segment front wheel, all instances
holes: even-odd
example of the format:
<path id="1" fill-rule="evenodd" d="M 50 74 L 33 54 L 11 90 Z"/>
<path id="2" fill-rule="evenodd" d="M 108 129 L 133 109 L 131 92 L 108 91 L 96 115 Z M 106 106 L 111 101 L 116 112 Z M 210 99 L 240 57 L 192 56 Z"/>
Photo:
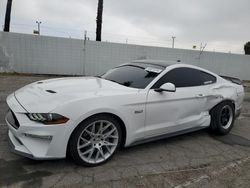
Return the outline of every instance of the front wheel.
<path id="1" fill-rule="evenodd" d="M 230 102 L 222 102 L 213 109 L 212 109 L 210 113 L 211 117 L 211 122 L 210 126 L 211 130 L 218 134 L 225 135 L 229 133 L 233 126 L 235 118 L 234 107 L 232 103 Z"/>
<path id="2" fill-rule="evenodd" d="M 80 124 L 77 128 L 73 133 L 69 145 L 70 152 L 73 159 L 76 163 L 82 165 L 86 166 L 90 166 L 90 167 L 99 165 L 104 163 L 108 161 L 113 155 L 119 147 L 121 143 L 121 129 L 119 123 L 113 117 L 106 115 L 99 115 L 90 118 Z"/>

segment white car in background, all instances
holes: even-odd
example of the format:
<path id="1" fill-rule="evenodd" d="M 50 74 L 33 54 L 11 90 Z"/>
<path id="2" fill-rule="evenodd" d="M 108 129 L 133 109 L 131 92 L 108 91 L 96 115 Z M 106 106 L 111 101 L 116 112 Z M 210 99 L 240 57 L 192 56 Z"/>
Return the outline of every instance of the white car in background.
<path id="1" fill-rule="evenodd" d="M 235 118 L 239 115 L 244 96 L 244 88 L 237 79 L 229 78 L 225 79 L 207 70 L 194 66 L 185 64 L 152 60 L 141 60 L 119 66 L 98 77 L 79 77 L 52 79 L 35 82 L 20 89 L 8 96 L 7 102 L 10 109 L 5 118 L 9 128 L 8 134 L 11 148 L 15 153 L 34 159 L 46 159 L 65 158 L 66 154 L 70 154 L 76 163 L 87 166 L 95 166 L 103 163 L 110 159 L 120 146 L 126 147 L 154 140 L 185 133 L 201 129 L 208 128 L 219 134 L 227 134 L 232 129 Z"/>

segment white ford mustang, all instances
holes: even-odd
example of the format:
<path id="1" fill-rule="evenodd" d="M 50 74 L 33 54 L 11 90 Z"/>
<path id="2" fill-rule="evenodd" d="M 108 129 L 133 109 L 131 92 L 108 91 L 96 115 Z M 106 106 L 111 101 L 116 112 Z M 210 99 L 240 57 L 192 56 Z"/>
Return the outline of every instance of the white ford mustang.
<path id="1" fill-rule="evenodd" d="M 213 131 L 220 134 L 227 134 L 232 128 L 235 118 L 239 115 L 244 96 L 244 89 L 239 80 L 227 77 L 223 78 L 211 72 L 198 67 L 179 63 L 148 60 L 141 60 L 119 66 L 98 77 L 79 77 L 54 79 L 39 81 L 26 86 L 8 96 L 7 102 L 10 109 L 6 117 L 6 121 L 9 128 L 8 134 L 12 152 L 35 159 L 46 159 L 65 158 L 66 154 L 70 154 L 75 162 L 82 165 L 91 166 L 99 165 L 110 159 L 119 147 L 128 146 L 189 132 L 209 127 Z"/>

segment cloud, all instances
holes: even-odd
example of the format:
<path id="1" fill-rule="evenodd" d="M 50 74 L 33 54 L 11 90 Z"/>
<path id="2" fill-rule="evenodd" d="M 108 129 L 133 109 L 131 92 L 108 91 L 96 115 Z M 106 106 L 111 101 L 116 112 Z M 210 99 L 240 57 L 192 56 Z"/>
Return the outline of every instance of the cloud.
<path id="1" fill-rule="evenodd" d="M 193 45 L 198 45 L 202 42 L 208 44 L 206 49 L 226 52 L 230 51 L 238 53 L 242 53 L 244 43 L 250 40 L 249 34 L 250 26 L 249 22 L 250 14 L 249 8 L 250 4 L 250 0 L 242 0 L 234 1 L 222 0 L 218 1 L 214 0 L 159 0 L 155 1 L 149 0 L 104 0 L 103 35 L 105 40 L 116 42 L 124 42 L 128 39 L 128 42 L 153 45 L 171 46 L 171 37 L 176 35 L 176 45 L 180 48 L 187 48 L 191 49 Z M 21 1 L 13 1 L 12 30 L 31 33 L 36 26 L 35 20 L 42 20 L 42 27 L 44 34 L 50 35 L 82 37 L 84 30 L 88 30 L 89 35 L 93 40 L 95 37 L 95 29 L 97 0 L 73 0 L 69 1 L 63 0 L 23 0 Z M 0 16 L 4 18 L 6 2 L 0 1 Z"/>

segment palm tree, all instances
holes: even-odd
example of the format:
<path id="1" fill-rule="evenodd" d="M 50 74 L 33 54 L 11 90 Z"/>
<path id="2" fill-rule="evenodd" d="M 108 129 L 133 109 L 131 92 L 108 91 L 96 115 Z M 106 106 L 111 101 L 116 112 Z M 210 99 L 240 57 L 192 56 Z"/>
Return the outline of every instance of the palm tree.
<path id="1" fill-rule="evenodd" d="M 12 0 L 8 0 L 7 3 L 6 10 L 5 19 L 4 30 L 5 32 L 9 32 L 10 28 L 10 24 L 11 14 Z"/>
<path id="2" fill-rule="evenodd" d="M 103 0 L 98 0 L 98 7 L 97 12 L 96 25 L 97 23 L 96 32 L 96 41 L 101 41 L 102 26 L 102 22 L 103 6 Z"/>
<path id="3" fill-rule="evenodd" d="M 248 42 L 244 45 L 244 50 L 246 55 L 250 55 L 250 41 Z"/>

